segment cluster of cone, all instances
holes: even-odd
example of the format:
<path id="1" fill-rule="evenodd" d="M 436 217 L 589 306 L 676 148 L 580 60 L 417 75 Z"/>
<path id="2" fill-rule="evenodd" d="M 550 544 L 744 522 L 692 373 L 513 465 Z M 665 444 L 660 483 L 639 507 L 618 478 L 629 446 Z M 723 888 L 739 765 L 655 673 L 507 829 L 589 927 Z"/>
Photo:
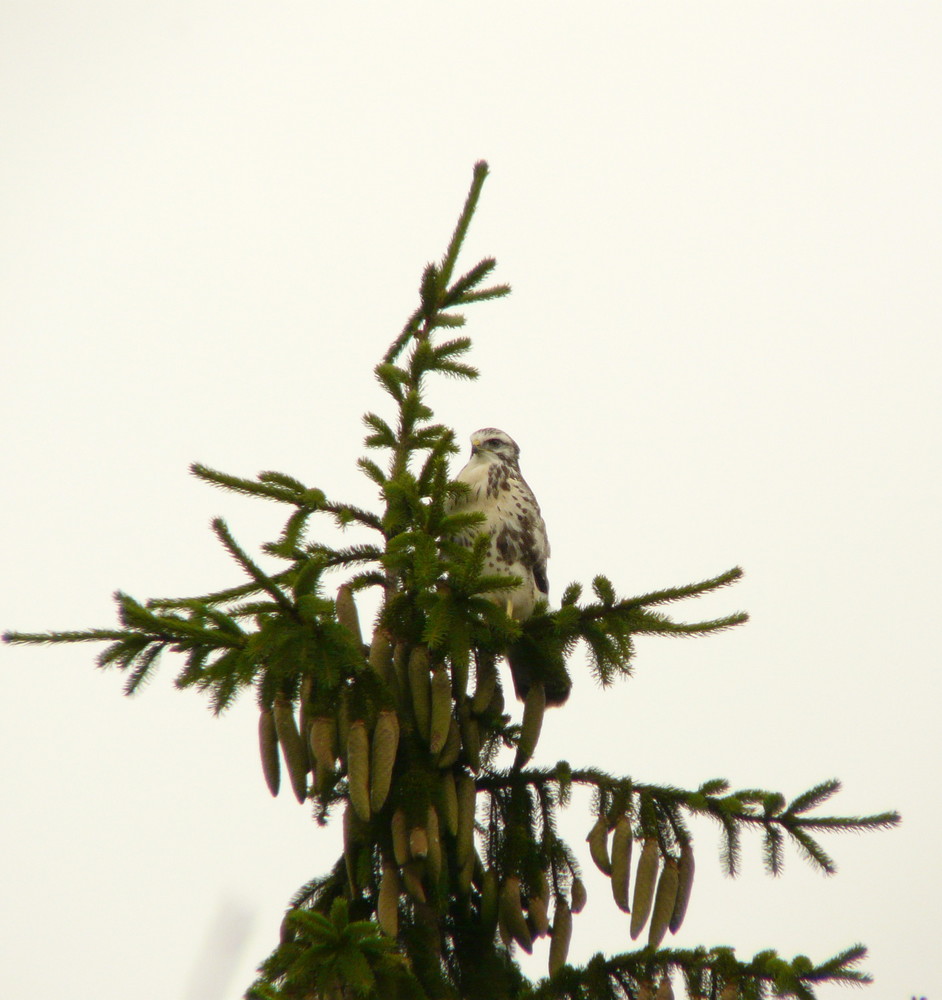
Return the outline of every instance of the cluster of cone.
<path id="1" fill-rule="evenodd" d="M 458 893 L 467 896 L 473 883 L 479 893 L 481 922 L 498 932 L 507 947 L 514 941 L 530 953 L 535 938 L 550 934 L 549 972 L 554 973 L 567 961 L 573 914 L 585 905 L 585 889 L 578 877 L 572 880 L 569 900 L 557 893 L 550 925 L 551 889 L 545 872 L 528 889 L 520 875 L 508 874 L 501 880 L 495 870 L 484 866 L 474 845 L 477 786 L 474 777 L 481 769 L 481 719 L 503 715 L 504 704 L 494 659 L 483 658 L 476 664 L 474 693 L 467 694 L 467 668 L 451 661 L 451 672 L 422 645 L 406 648 L 377 627 L 368 645 L 363 644 L 356 607 L 349 587 L 342 586 L 336 598 L 336 616 L 363 648 L 365 662 L 393 695 L 393 705 L 355 714 L 349 697 L 337 697 L 332 714 L 310 714 L 310 684 L 302 684 L 299 712 L 283 694 L 261 710 L 259 730 L 262 767 L 269 790 L 276 795 L 280 784 L 279 748 L 298 801 L 323 793 L 346 774 L 348 802 L 343 821 L 345 869 L 353 896 L 361 894 L 373 866 L 362 854 L 379 841 L 383 855 L 375 915 L 384 934 L 397 937 L 402 901 L 426 904 L 450 869 Z M 531 758 L 539 738 L 547 700 L 544 685 L 536 681 L 527 692 L 514 766 L 521 767 Z M 429 755 L 420 769 L 422 794 L 410 795 L 409 763 L 401 758 L 401 735 L 407 731 Z M 395 802 L 387 803 L 398 759 L 400 764 Z M 376 820 L 388 824 L 388 837 L 376 828 Z"/>
<path id="2" fill-rule="evenodd" d="M 634 841 L 630 817 L 622 815 L 613 822 L 607 817 L 600 817 L 587 837 L 592 859 L 601 872 L 610 878 L 614 900 L 620 909 L 631 915 L 630 933 L 633 940 L 641 934 L 650 917 L 648 944 L 653 949 L 658 948 L 667 930 L 676 933 L 683 921 L 689 901 L 694 875 L 694 858 L 691 846 L 686 842 L 681 845 L 678 858 L 668 854 L 662 860 L 660 847 L 656 836 L 642 839 L 634 880 L 634 888 L 631 894 L 631 865 Z"/>

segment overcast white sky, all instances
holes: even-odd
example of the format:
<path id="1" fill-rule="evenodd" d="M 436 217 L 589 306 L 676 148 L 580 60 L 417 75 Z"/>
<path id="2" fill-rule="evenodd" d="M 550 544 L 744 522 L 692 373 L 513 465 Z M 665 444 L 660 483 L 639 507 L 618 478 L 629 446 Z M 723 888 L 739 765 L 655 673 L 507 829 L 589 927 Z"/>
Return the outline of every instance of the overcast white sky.
<path id="1" fill-rule="evenodd" d="M 715 776 L 792 795 L 831 775 L 845 782 L 834 813 L 903 812 L 899 830 L 826 840 L 841 872 L 826 880 L 790 851 L 782 879 L 762 875 L 758 843 L 747 845 L 743 878 L 720 876 L 717 830 L 697 826 L 698 881 L 678 946 L 732 944 L 744 958 L 767 946 L 819 960 L 861 940 L 870 946 L 871 998 L 939 996 L 939 536 L 942 9 L 937 3 L 323 3 L 187 2 L 63 4 L 30 0 L 0 10 L 0 283 L 3 348 L 0 627 L 27 631 L 111 625 L 114 589 L 145 597 L 196 593 L 234 582 L 237 571 L 209 534 L 208 519 L 222 513 L 247 548 L 276 536 L 282 512 L 202 486 L 186 473 L 193 459 L 242 475 L 278 468 L 358 503 L 373 503 L 370 484 L 356 472 L 363 410 L 384 405 L 370 369 L 411 310 L 422 265 L 442 252 L 478 158 L 492 165 L 465 262 L 493 253 L 514 296 L 468 312 L 480 381 L 434 388 L 438 416 L 465 436 L 481 425 L 503 426 L 522 444 L 522 468 L 542 504 L 553 546 L 551 589 L 605 571 L 624 595 L 707 577 L 740 563 L 748 573 L 739 587 L 678 611 L 693 619 L 747 608 L 751 624 L 717 639 L 640 642 L 634 680 L 600 693 L 579 661 L 570 705 L 549 715 L 536 760 L 594 763 L 647 780 L 692 785 Z M 0 827 L 0 979 L 6 996 L 47 1000 L 236 1000 L 274 944 L 282 911 L 293 890 L 333 862 L 338 842 L 287 795 L 272 801 L 260 777 L 252 697 L 215 721 L 198 695 L 172 691 L 173 661 L 139 698 L 123 699 L 120 675 L 95 672 L 93 648 L 2 648 L 2 823 Z M 590 906 L 576 922 L 572 958 L 629 948 L 626 921 L 589 868 Z M 590 821 L 578 798 L 564 827 L 580 846 Z M 545 945 L 528 968 L 545 969 Z"/>

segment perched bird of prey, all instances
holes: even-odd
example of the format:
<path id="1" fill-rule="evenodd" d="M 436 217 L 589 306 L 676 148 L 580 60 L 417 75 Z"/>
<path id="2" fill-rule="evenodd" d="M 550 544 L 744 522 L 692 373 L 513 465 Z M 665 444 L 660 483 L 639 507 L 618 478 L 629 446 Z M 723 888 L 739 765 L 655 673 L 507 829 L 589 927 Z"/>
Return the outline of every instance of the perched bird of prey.
<path id="1" fill-rule="evenodd" d="M 487 519 L 473 531 L 489 535 L 491 542 L 485 564 L 485 573 L 520 577 L 522 582 L 517 588 L 492 593 L 495 601 L 506 601 L 508 614 L 520 621 L 530 617 L 538 600 L 549 598 L 546 565 L 550 550 L 544 522 L 536 499 L 521 474 L 518 461 L 520 452 L 517 444 L 507 433 L 495 428 L 484 428 L 471 435 L 472 452 L 470 460 L 457 476 L 457 480 L 470 486 L 470 493 L 460 507 L 463 512 L 483 512 Z M 475 535 L 470 532 L 461 540 L 470 543 Z"/>
<path id="2" fill-rule="evenodd" d="M 520 621 L 530 618 L 538 601 L 548 600 L 547 560 L 551 552 L 546 529 L 536 498 L 520 472 L 518 445 L 506 432 L 488 426 L 471 434 L 471 458 L 456 478 L 470 488 L 468 495 L 454 508 L 463 512 L 483 512 L 485 521 L 464 533 L 457 541 L 470 545 L 478 533 L 489 536 L 490 544 L 484 567 L 484 573 L 518 577 L 522 581 L 518 586 L 490 593 L 488 597 L 506 607 L 508 615 Z M 528 640 L 523 639 L 507 652 L 517 696 L 524 699 L 534 677 L 539 675 L 538 655 Z M 569 694 L 569 679 L 560 663 L 553 671 L 555 678 L 545 678 L 548 704 L 560 704 Z"/>

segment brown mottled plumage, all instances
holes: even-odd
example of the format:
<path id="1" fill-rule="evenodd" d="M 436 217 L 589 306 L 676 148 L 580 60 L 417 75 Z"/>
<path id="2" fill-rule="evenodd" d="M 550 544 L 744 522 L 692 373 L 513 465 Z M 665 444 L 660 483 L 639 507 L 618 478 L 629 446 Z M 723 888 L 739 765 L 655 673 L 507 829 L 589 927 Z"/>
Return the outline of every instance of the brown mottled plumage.
<path id="1" fill-rule="evenodd" d="M 487 520 L 474 531 L 489 535 L 492 541 L 485 564 L 486 573 L 519 576 L 523 582 L 517 588 L 492 593 L 494 601 L 507 602 L 509 613 L 520 621 L 528 618 L 539 600 L 549 598 L 546 565 L 550 552 L 545 526 L 537 501 L 521 474 L 518 462 L 520 449 L 509 435 L 495 428 L 484 428 L 471 435 L 472 450 L 471 459 L 456 478 L 470 487 L 470 493 L 460 506 L 461 511 L 483 512 Z M 475 534 L 469 531 L 461 540 L 470 544 Z"/>
<path id="2" fill-rule="evenodd" d="M 489 536 L 490 544 L 484 567 L 484 573 L 520 577 L 519 586 L 489 593 L 489 599 L 506 607 L 507 613 L 521 622 L 529 618 L 538 602 L 548 600 L 547 560 L 551 552 L 546 530 L 538 503 L 519 469 L 519 447 L 509 435 L 497 428 L 484 428 L 471 435 L 472 451 L 470 460 L 456 478 L 470 488 L 468 495 L 456 505 L 456 510 L 484 513 L 485 522 L 464 532 L 457 540 L 469 546 L 478 533 Z M 548 676 L 540 666 L 540 657 L 525 636 L 507 652 L 517 696 L 524 699 L 534 679 L 540 678 L 547 686 L 548 704 L 561 704 L 569 694 L 569 680 L 561 663 Z"/>

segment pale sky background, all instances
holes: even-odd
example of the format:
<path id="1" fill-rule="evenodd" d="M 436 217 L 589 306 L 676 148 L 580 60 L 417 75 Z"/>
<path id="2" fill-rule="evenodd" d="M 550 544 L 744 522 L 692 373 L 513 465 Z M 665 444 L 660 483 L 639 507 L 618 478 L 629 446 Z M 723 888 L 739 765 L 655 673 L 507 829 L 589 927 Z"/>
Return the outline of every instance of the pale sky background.
<path id="1" fill-rule="evenodd" d="M 903 812 L 897 831 L 824 838 L 841 871 L 824 879 L 790 850 L 780 880 L 762 874 L 759 840 L 747 841 L 742 878 L 720 875 L 716 828 L 695 826 L 698 879 L 678 946 L 731 944 L 744 959 L 767 946 L 821 960 L 860 940 L 870 946 L 871 998 L 940 997 L 939 585 L 942 8 L 938 3 L 360 3 L 183 2 L 62 4 L 29 0 L 0 8 L 2 436 L 0 627 L 29 631 L 112 625 L 115 588 L 139 597 L 192 594 L 237 582 L 238 572 L 208 531 L 218 513 L 250 550 L 277 535 L 283 512 L 208 488 L 186 473 L 194 459 L 246 477 L 277 468 L 354 502 L 373 504 L 372 485 L 356 471 L 364 410 L 386 405 L 370 370 L 415 304 L 420 269 L 443 250 L 479 157 L 492 166 L 464 263 L 494 254 L 514 296 L 467 312 L 481 380 L 433 387 L 438 416 L 462 435 L 491 424 L 512 433 L 550 529 L 552 593 L 605 571 L 625 595 L 708 577 L 740 563 L 748 574 L 740 586 L 676 610 L 690 620 L 746 608 L 753 622 L 720 638 L 641 641 L 633 680 L 601 693 L 577 659 L 570 705 L 548 716 L 536 761 L 598 764 L 645 780 L 691 785 L 716 776 L 793 795 L 832 775 L 845 782 L 831 813 Z M 93 669 L 96 647 L 0 649 L 3 818 L 0 828 L 0 978 L 5 996 L 43 1000 L 236 1000 L 275 943 L 282 910 L 297 887 L 333 863 L 338 842 L 286 794 L 272 801 L 259 774 L 253 696 L 216 721 L 198 693 L 173 691 L 174 660 L 137 699 L 121 697 L 122 676 Z M 587 866 L 590 903 L 575 924 L 572 959 L 633 947 L 605 882 Z M 590 819 L 578 796 L 563 825 L 581 852 Z M 543 974 L 546 944 L 526 968 Z"/>

